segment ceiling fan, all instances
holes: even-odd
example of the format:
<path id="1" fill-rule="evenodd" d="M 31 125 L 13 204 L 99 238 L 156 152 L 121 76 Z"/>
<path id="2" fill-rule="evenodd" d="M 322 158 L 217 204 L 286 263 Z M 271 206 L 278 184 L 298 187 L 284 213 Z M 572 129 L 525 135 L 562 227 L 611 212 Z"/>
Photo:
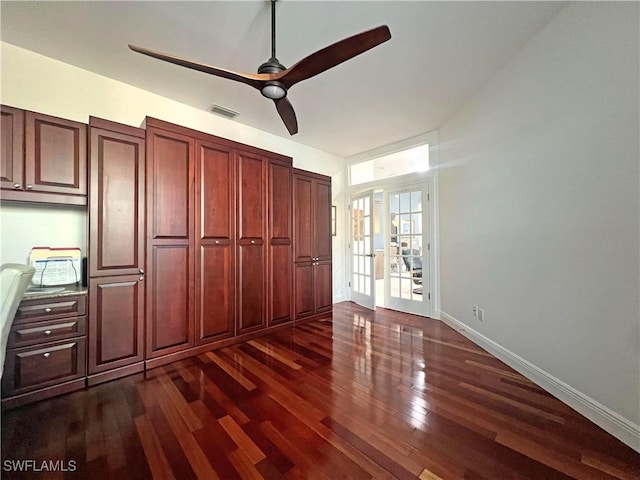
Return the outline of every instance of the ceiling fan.
<path id="1" fill-rule="evenodd" d="M 287 129 L 291 135 L 297 134 L 298 130 L 296 115 L 292 105 L 286 97 L 289 89 L 298 82 L 313 77 L 386 41 L 391 38 L 389 28 L 385 25 L 360 33 L 337 42 L 314 53 L 304 58 L 289 68 L 285 68 L 276 58 L 275 45 L 275 4 L 277 0 L 271 0 L 272 37 L 271 58 L 266 62 L 259 66 L 257 74 L 237 72 L 213 66 L 198 63 L 167 54 L 132 45 L 128 45 L 131 50 L 158 59 L 220 77 L 244 83 L 261 91 L 262 95 L 273 100 L 277 110 Z"/>

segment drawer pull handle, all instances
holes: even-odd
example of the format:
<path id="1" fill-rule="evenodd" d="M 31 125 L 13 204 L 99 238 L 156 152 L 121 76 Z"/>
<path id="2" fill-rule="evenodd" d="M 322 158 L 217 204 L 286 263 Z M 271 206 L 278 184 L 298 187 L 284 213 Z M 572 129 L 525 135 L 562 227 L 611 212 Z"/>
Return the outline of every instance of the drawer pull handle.
<path id="1" fill-rule="evenodd" d="M 42 355 L 46 358 L 47 358 L 51 355 L 50 354 L 49 352 L 45 353 Z"/>
<path id="2" fill-rule="evenodd" d="M 221 242 L 219 240 L 215 240 L 215 242 L 213 242 L 217 245 Z"/>
<path id="3" fill-rule="evenodd" d="M 52 309 L 48 307 L 43 310 L 47 313 L 49 313 L 53 310 Z"/>
<path id="4" fill-rule="evenodd" d="M 21 184 L 19 183 L 14 183 L 13 188 L 15 189 L 19 189 L 21 188 Z"/>
<path id="5" fill-rule="evenodd" d="M 33 186 L 29 184 L 25 187 L 29 190 L 33 189 Z"/>
<path id="6" fill-rule="evenodd" d="M 46 330 L 45 329 L 44 334 L 48 336 L 49 335 L 53 332 L 50 330 Z"/>
<path id="7" fill-rule="evenodd" d="M 250 242 L 251 244 L 255 244 L 257 242 L 255 240 L 251 240 Z"/>

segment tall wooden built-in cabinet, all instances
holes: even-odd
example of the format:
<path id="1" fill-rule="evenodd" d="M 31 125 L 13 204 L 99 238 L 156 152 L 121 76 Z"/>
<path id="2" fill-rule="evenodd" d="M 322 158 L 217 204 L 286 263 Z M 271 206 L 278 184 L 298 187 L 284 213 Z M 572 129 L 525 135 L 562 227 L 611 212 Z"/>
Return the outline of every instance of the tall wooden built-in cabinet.
<path id="1" fill-rule="evenodd" d="M 294 187 L 293 194 L 295 209 L 295 235 L 294 239 L 295 265 L 295 318 L 304 318 L 331 311 L 332 307 L 332 262 L 331 211 L 331 182 L 329 177 L 295 169 L 294 174 Z"/>
<path id="2" fill-rule="evenodd" d="M 88 297 L 80 286 L 72 296 L 23 300 L 10 334 L 3 386 L 3 406 L 15 406 L 134 373 L 258 335 L 263 332 L 302 319 L 307 320 L 331 312 L 331 178 L 292 168 L 292 158 L 151 118 L 145 119 L 145 128 L 136 128 L 93 117 L 88 125 L 2 105 L 0 176 L 3 200 L 89 206 Z M 52 347 L 56 353 L 37 354 L 44 348 Z M 42 315 L 29 317 L 32 310 Z"/>
<path id="3" fill-rule="evenodd" d="M 293 183 L 293 171 L 290 162 L 270 158 L 268 168 L 268 214 L 269 220 L 268 237 L 268 277 L 267 281 L 268 295 L 268 303 L 267 322 L 269 326 L 287 323 L 294 319 L 293 268 L 293 199 L 292 195 Z"/>
<path id="4" fill-rule="evenodd" d="M 194 346 L 195 338 L 194 326 L 195 238 L 195 139 L 186 135 L 156 127 L 147 122 L 147 221 L 146 354 L 148 359 L 179 352 Z"/>
<path id="5" fill-rule="evenodd" d="M 90 190 L 89 213 L 89 336 L 88 381 L 92 384 L 144 370 L 144 255 L 145 183 L 145 131 L 92 117 L 90 121 L 89 166 Z"/>
<path id="6" fill-rule="evenodd" d="M 235 321 L 235 238 L 235 205 L 236 193 L 235 178 L 236 172 L 233 149 L 210 141 L 198 139 L 196 143 L 196 205 L 195 270 L 196 280 L 195 294 L 196 344 L 201 345 L 233 336 Z"/>
<path id="7" fill-rule="evenodd" d="M 293 321 L 293 258 L 292 159 L 286 157 L 147 117 L 147 277 L 146 342 L 147 366 L 154 366 L 206 350 L 213 341 L 220 345 L 255 334 L 266 328 Z"/>

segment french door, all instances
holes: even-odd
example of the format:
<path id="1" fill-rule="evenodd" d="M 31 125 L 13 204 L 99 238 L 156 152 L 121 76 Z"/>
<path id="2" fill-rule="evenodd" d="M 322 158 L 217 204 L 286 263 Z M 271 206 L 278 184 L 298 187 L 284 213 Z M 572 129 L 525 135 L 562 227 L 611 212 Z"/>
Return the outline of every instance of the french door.
<path id="1" fill-rule="evenodd" d="M 431 314 L 430 274 L 429 211 L 428 204 L 429 198 L 428 183 L 414 187 L 403 187 L 385 192 L 385 258 L 387 259 L 385 267 L 385 306 L 400 311 L 422 315 Z"/>
<path id="2" fill-rule="evenodd" d="M 351 198 L 350 207 L 350 224 L 351 234 L 350 243 L 351 265 L 351 299 L 356 303 L 370 309 L 375 309 L 375 281 L 373 273 L 374 254 L 373 245 L 373 191 L 369 191 Z"/>

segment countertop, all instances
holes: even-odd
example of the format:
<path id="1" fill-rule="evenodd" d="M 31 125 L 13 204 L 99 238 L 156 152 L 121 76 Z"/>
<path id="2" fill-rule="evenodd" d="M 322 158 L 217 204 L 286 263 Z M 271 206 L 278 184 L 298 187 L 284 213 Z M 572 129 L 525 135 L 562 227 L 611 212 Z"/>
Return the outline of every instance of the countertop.
<path id="1" fill-rule="evenodd" d="M 87 295 L 87 287 L 79 284 L 71 284 L 67 285 L 62 285 L 54 287 L 31 287 L 23 296 L 22 301 L 48 299 L 71 296 L 78 295 Z"/>

